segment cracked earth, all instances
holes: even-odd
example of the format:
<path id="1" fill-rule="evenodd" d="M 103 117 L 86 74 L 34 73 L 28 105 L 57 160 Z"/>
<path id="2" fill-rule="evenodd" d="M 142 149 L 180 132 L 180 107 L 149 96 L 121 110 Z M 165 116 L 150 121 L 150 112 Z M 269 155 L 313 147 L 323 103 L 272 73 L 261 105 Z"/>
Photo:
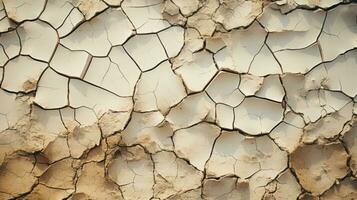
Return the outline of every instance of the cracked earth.
<path id="1" fill-rule="evenodd" d="M 337 0 L 282 0 L 274 1 L 250 0 L 0 0 L 0 199 L 53 200 L 61 199 L 80 200 L 90 199 L 125 200 L 282 200 L 290 199 L 311 200 L 357 200 L 357 5 L 352 2 Z"/>

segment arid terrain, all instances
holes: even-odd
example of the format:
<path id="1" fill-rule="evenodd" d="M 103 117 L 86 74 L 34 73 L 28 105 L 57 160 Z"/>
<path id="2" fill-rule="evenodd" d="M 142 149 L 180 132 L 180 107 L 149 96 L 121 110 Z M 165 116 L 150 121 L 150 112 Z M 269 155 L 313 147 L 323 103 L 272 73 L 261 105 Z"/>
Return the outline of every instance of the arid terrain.
<path id="1" fill-rule="evenodd" d="M 273 1 L 251 0 L 0 0 L 0 199 L 43 200 L 283 200 L 356 200 L 357 195 L 357 3 L 339 0 L 283 0 Z"/>

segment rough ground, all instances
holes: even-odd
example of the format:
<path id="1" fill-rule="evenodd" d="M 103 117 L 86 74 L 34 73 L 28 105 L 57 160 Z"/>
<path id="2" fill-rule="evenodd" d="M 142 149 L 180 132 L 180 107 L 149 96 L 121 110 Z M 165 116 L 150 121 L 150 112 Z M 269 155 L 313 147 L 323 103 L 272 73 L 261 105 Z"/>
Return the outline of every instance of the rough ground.
<path id="1" fill-rule="evenodd" d="M 288 200 L 293 199 L 310 200 L 349 200 L 357 198 L 357 5 L 339 0 L 281 0 L 272 2 L 256 0 L 4 0 L 0 1 L 0 199 L 55 200 L 59 199 L 156 200 Z"/>

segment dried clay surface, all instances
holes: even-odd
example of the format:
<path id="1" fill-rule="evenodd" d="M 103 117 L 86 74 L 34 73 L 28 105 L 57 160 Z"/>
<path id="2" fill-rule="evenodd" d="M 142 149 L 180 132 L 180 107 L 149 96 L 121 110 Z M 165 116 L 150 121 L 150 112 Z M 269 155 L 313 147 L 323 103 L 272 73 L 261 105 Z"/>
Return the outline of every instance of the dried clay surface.
<path id="1" fill-rule="evenodd" d="M 140 0 L 0 0 L 0 200 L 14 199 L 27 200 L 290 200 L 357 200 L 357 3 L 341 0 Z"/>

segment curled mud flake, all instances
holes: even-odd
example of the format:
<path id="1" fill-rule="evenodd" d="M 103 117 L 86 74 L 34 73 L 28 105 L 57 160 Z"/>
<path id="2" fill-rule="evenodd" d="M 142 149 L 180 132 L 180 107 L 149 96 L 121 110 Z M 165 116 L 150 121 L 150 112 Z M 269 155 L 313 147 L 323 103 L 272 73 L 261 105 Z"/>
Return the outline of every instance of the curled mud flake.
<path id="1" fill-rule="evenodd" d="M 226 46 L 222 38 L 222 35 L 219 33 L 215 34 L 213 37 L 209 38 L 206 38 L 206 49 L 211 52 L 213 53 L 217 53 L 220 50 Z"/>
<path id="2" fill-rule="evenodd" d="M 243 100 L 245 96 L 242 94 L 241 90 L 237 89 L 241 81 L 240 75 L 232 73 L 226 72 L 219 72 L 210 83 L 207 88 L 206 91 L 209 96 L 216 102 L 214 103 L 219 103 L 226 104 L 232 107 L 235 107 L 239 105 Z"/>
<path id="3" fill-rule="evenodd" d="M 64 107 L 64 106 L 68 105 L 68 101 L 67 97 L 68 93 L 68 83 L 69 79 L 68 78 L 57 73 L 50 68 L 47 68 L 43 74 L 38 82 L 38 86 L 34 102 L 41 106 L 43 108 L 47 109 Z"/>
<path id="4" fill-rule="evenodd" d="M 318 7 L 323 8 L 330 8 L 334 6 L 343 2 L 342 0 L 324 0 L 316 1 L 300 0 L 295 0 L 295 1 L 298 5 L 310 7 L 308 8 L 314 8 Z"/>
<path id="5" fill-rule="evenodd" d="M 223 26 L 226 30 L 230 30 L 234 28 L 246 27 L 250 25 L 255 19 L 258 16 L 262 13 L 263 1 L 227 1 L 227 3 L 223 4 L 221 4 L 214 14 L 213 19 L 217 22 L 223 25 Z"/>
<path id="6" fill-rule="evenodd" d="M 155 178 L 154 193 L 154 197 L 161 199 L 165 199 L 173 195 L 182 194 L 193 189 L 197 188 L 201 186 L 201 180 L 203 176 L 202 172 L 199 171 L 189 164 L 184 160 L 176 157 L 174 153 L 163 151 L 153 155 L 153 160 L 155 164 Z"/>
<path id="7" fill-rule="evenodd" d="M 0 98 L 2 103 L 0 105 L 0 132 L 6 129 L 11 128 L 20 121 L 20 119 L 30 112 L 30 107 L 26 101 L 22 101 L 25 99 L 17 98 L 15 94 L 9 93 L 5 91 L 0 89 Z"/>
<path id="8" fill-rule="evenodd" d="M 345 134 L 343 138 L 343 142 L 344 142 L 350 154 L 351 158 L 349 162 L 349 166 L 356 177 L 357 173 L 357 127 L 354 122 L 351 129 L 347 132 Z"/>
<path id="9" fill-rule="evenodd" d="M 357 47 L 357 41 L 355 38 L 357 31 L 356 14 L 357 6 L 352 4 L 347 6 L 343 5 L 337 7 L 331 10 L 327 13 L 326 21 L 318 41 L 321 47 L 322 56 L 324 61 L 330 61 L 334 59 L 343 53 L 353 48 Z"/>
<path id="10" fill-rule="evenodd" d="M 88 67 L 91 57 L 89 54 L 84 51 L 72 51 L 66 48 L 61 45 L 58 45 L 53 57 L 51 60 L 50 65 L 53 69 L 60 73 L 70 77 L 84 78 L 83 77 Z"/>
<path id="11" fill-rule="evenodd" d="M 193 62 L 194 56 L 193 52 L 197 52 L 203 49 L 204 47 L 204 39 L 200 36 L 198 31 L 194 29 L 190 28 L 189 28 L 185 30 L 184 38 L 184 45 L 181 50 L 178 56 L 174 58 L 171 59 L 173 65 L 172 69 L 176 69 L 182 66 L 187 63 L 192 62 Z"/>
<path id="12" fill-rule="evenodd" d="M 85 161 L 86 162 L 100 162 L 104 161 L 107 157 L 106 157 L 108 152 L 111 152 L 112 148 L 109 150 L 108 146 L 106 142 L 108 140 L 102 140 L 102 141 L 99 146 L 97 146 L 91 149 L 90 150 L 87 154 Z"/>
<path id="13" fill-rule="evenodd" d="M 305 145 L 301 146 L 294 151 L 291 155 L 290 160 L 290 164 L 292 168 L 295 172 L 300 183 L 304 189 L 310 192 L 314 195 L 321 194 L 327 190 L 336 182 L 340 179 L 344 177 L 348 172 L 347 159 L 348 155 L 343 147 L 341 143 L 331 143 L 333 144 L 321 145 L 323 144 Z"/>
<path id="14" fill-rule="evenodd" d="M 62 159 L 70 156 L 70 152 L 67 141 L 67 138 L 62 136 L 58 136 L 56 139 L 49 143 L 45 149 L 44 148 L 43 154 L 44 154 L 47 159 L 48 157 L 49 162 L 52 163 Z"/>
<path id="15" fill-rule="evenodd" d="M 94 110 L 90 108 L 84 107 L 80 107 L 76 109 L 75 108 L 73 115 L 74 115 L 69 122 L 69 127 L 70 125 L 79 123 L 77 124 L 84 126 L 88 126 L 92 125 L 98 121 L 98 116 Z M 74 120 L 78 123 L 72 123 L 75 121 L 72 120 Z M 63 116 L 62 117 L 63 119 Z"/>
<path id="16" fill-rule="evenodd" d="M 180 9 L 181 13 L 185 16 L 189 16 L 193 14 L 193 13 L 197 11 L 200 6 L 200 1 L 198 0 L 186 1 L 188 0 L 172 0 L 173 3 Z"/>
<path id="17" fill-rule="evenodd" d="M 107 91 L 101 88 L 92 85 L 77 79 L 71 79 L 69 85 L 69 98 L 70 106 L 77 108 L 84 106 L 93 109 L 98 116 L 103 114 L 109 110 L 116 111 L 129 111 L 132 109 L 133 103 L 130 97 L 121 97 Z"/>
<path id="18" fill-rule="evenodd" d="M 285 115 L 285 118 L 283 122 L 282 122 L 271 131 L 270 136 L 277 144 L 279 147 L 289 152 L 290 153 L 294 151 L 299 145 L 303 134 L 303 129 L 305 125 L 304 122 L 303 118 L 299 115 L 289 112 L 289 113 Z"/>
<path id="19" fill-rule="evenodd" d="M 38 106 L 32 105 L 32 110 L 31 115 L 29 120 L 33 120 L 37 126 L 35 126 L 27 121 L 24 122 L 17 127 L 18 130 L 24 129 L 35 128 L 34 132 L 36 133 L 37 132 L 42 133 L 38 129 L 45 131 L 45 133 L 48 133 L 48 136 L 54 137 L 55 136 L 64 134 L 67 130 L 63 123 L 60 115 L 59 110 L 46 110 L 42 109 Z"/>
<path id="20" fill-rule="evenodd" d="M 120 6 L 123 1 L 124 0 L 105 0 L 103 1 L 111 6 Z"/>
<path id="21" fill-rule="evenodd" d="M 93 126 L 79 127 L 77 126 L 72 128 L 74 129 L 69 131 L 71 131 L 68 135 L 68 145 L 71 156 L 71 157 L 76 158 L 80 158 L 83 154 L 85 152 L 93 148 L 94 147 L 99 145 L 101 137 L 101 132 L 98 126 L 96 125 L 91 125 Z"/>
<path id="22" fill-rule="evenodd" d="M 190 95 L 177 105 L 171 109 L 169 113 L 166 116 L 166 120 L 171 123 L 174 130 L 188 127 L 205 120 L 210 121 L 214 121 L 215 117 L 215 113 L 214 104 L 205 93 L 197 93 L 199 94 Z"/>
<path id="23" fill-rule="evenodd" d="M 90 20 L 92 18 L 98 13 L 106 9 L 107 7 L 107 6 L 103 1 L 99 0 L 79 0 L 78 5 L 79 10 L 84 14 L 86 20 Z"/>
<path id="24" fill-rule="evenodd" d="M 210 177 L 218 177 L 235 175 L 243 179 L 241 183 L 242 183 L 245 189 L 243 190 L 248 190 L 248 194 L 251 199 L 261 199 L 265 192 L 264 187 L 270 182 L 275 179 L 275 177 L 287 167 L 287 153 L 279 149 L 273 141 L 269 137 L 265 136 L 255 138 L 244 136 L 237 132 L 225 132 L 225 130 L 217 140 L 210 159 L 207 164 L 207 175 Z"/>
<path id="25" fill-rule="evenodd" d="M 173 145 L 171 137 L 172 137 L 173 133 L 172 127 L 166 122 L 164 122 L 164 116 L 159 112 L 152 112 L 140 113 L 134 112 L 131 117 L 131 119 L 128 125 L 122 133 L 121 132 L 122 138 L 122 143 L 125 145 L 130 146 L 135 144 L 139 144 L 143 146 L 151 153 L 157 152 L 161 150 L 173 150 Z"/>
<path id="26" fill-rule="evenodd" d="M 4 199 L 9 199 L 18 197 L 23 194 L 31 191 L 33 186 L 36 184 L 37 178 L 35 173 L 34 175 L 35 159 L 32 157 L 16 157 L 9 160 L 1 166 L 0 171 L 0 197 Z"/>
<path id="27" fill-rule="evenodd" d="M 293 32 L 308 31 L 311 26 L 310 24 L 311 22 L 311 18 L 310 16 L 315 14 L 308 11 L 301 9 L 302 10 L 297 9 L 289 13 L 284 15 L 283 12 L 282 14 L 278 8 L 277 10 L 275 5 L 271 4 L 271 5 L 264 7 L 264 11 L 262 15 L 257 19 L 265 28 L 268 32 L 274 35 L 273 33 L 288 32 Z"/>
<path id="28" fill-rule="evenodd" d="M 128 53 L 138 65 L 142 71 L 145 71 L 150 70 L 156 67 L 156 66 L 167 58 L 164 47 L 163 47 L 159 38 L 156 34 L 149 34 L 145 35 L 137 35 L 131 38 L 130 39 L 124 46 L 124 47 Z"/>
<path id="29" fill-rule="evenodd" d="M 62 38 L 70 34 L 77 26 L 84 21 L 84 15 L 80 12 L 78 8 L 73 8 L 70 13 L 63 23 L 57 30 L 58 33 L 60 38 Z"/>
<path id="30" fill-rule="evenodd" d="M 256 94 L 256 96 L 268 99 L 279 102 L 283 102 L 283 99 L 285 95 L 285 92 L 279 77 L 278 75 L 272 75 L 265 77 L 263 82 L 260 88 Z"/>
<path id="31" fill-rule="evenodd" d="M 108 167 L 108 174 L 109 178 L 117 184 L 120 188 L 122 192 L 124 199 L 133 200 L 143 200 L 150 199 L 153 195 L 154 176 L 153 173 L 154 165 L 151 159 L 151 156 L 145 152 L 143 148 L 139 146 L 135 146 L 131 147 L 126 147 L 120 148 L 116 155 L 110 163 Z"/>
<path id="32" fill-rule="evenodd" d="M 144 1 L 140 0 L 130 0 L 124 1 L 121 5 L 122 9 L 123 9 L 130 20 L 133 24 L 135 28 L 137 33 L 151 33 L 158 32 L 164 29 L 169 27 L 171 25 L 167 21 L 163 19 L 161 12 L 161 8 L 163 4 L 163 0 L 148 0 Z"/>
<path id="33" fill-rule="evenodd" d="M 41 13 L 43 10 L 46 3 L 46 0 L 38 0 L 34 1 L 28 0 L 3 0 L 2 2 L 5 8 L 8 17 L 18 23 L 27 20 L 33 20 L 37 18 Z"/>
<path id="34" fill-rule="evenodd" d="M 265 76 L 271 74 L 281 74 L 282 72 L 281 67 L 280 69 L 280 64 L 274 57 L 272 52 L 271 52 L 266 44 L 264 44 L 262 48 L 259 52 L 254 58 L 252 62 L 250 64 L 249 73 L 256 76 Z"/>
<path id="35" fill-rule="evenodd" d="M 70 1 L 52 0 L 47 0 L 45 9 L 44 10 L 39 18 L 51 24 L 54 28 L 58 29 L 64 22 L 69 14 L 72 10 L 74 5 Z"/>
<path id="36" fill-rule="evenodd" d="M 166 0 L 164 4 L 163 5 L 162 12 L 163 18 L 169 22 L 171 24 L 176 24 L 181 26 L 185 25 L 185 24 L 187 20 L 181 13 L 180 8 L 170 0 Z M 193 7 L 189 8 L 192 9 L 192 8 Z"/>
<path id="37" fill-rule="evenodd" d="M 78 180 L 76 186 L 76 190 L 71 199 L 97 199 L 118 200 L 122 200 L 121 190 L 117 185 L 109 180 L 108 179 L 105 174 L 105 168 L 103 163 L 90 162 L 83 165 L 79 174 Z"/>
<path id="38" fill-rule="evenodd" d="M 324 78 L 323 79 L 325 73 L 314 73 L 312 70 L 313 75 L 309 73 L 306 79 L 304 76 L 295 74 L 287 74 L 282 77 L 282 82 L 286 92 L 286 102 L 294 112 L 301 113 L 304 118 L 304 121 L 308 123 L 315 122 L 322 117 L 326 116 L 328 114 L 333 113 L 343 108 L 347 104 L 351 101 L 347 96 L 343 94 L 338 92 L 334 92 L 324 89 L 324 86 L 326 86 L 326 82 Z M 323 70 L 326 68 L 322 68 Z"/>
<path id="39" fill-rule="evenodd" d="M 6 14 L 5 10 L 1 10 L 0 13 L 1 17 L 0 22 L 0 33 L 5 33 L 9 31 L 9 30 L 13 30 L 16 29 L 16 23 L 11 20 L 7 17 L 6 18 Z"/>
<path id="40" fill-rule="evenodd" d="M 266 190 L 266 192 L 264 196 L 264 199 L 297 199 L 301 193 L 301 187 L 294 176 L 289 169 L 287 169 L 272 182 L 267 185 Z"/>
<path id="41" fill-rule="evenodd" d="M 307 143 L 311 143 L 317 140 L 322 141 L 326 140 L 331 139 L 338 136 L 339 134 L 343 134 L 346 123 L 350 121 L 352 118 L 352 109 L 353 103 L 351 102 L 346 105 L 340 110 L 330 114 L 320 119 L 316 122 L 308 124 L 304 129 L 304 134 L 302 138 L 302 141 Z"/>
<path id="42" fill-rule="evenodd" d="M 312 193 L 305 192 L 299 196 L 299 200 L 319 200 L 320 198 L 311 194 Z"/>
<path id="43" fill-rule="evenodd" d="M 247 96 L 252 96 L 256 94 L 256 93 L 261 87 L 263 83 L 264 79 L 263 77 L 256 76 L 248 74 L 243 74 L 245 75 L 241 75 L 241 78 L 239 86 L 239 90 L 242 91 L 243 94 Z"/>
<path id="44" fill-rule="evenodd" d="M 93 19 L 82 24 L 69 35 L 63 38 L 61 38 L 60 43 L 66 47 L 72 50 L 84 50 L 88 52 L 94 56 L 105 56 L 110 52 L 111 46 L 116 45 L 121 45 L 131 36 L 133 32 L 133 28 L 129 21 L 126 17 L 123 11 L 114 9 L 107 9 L 106 11 L 93 18 Z"/>
<path id="45" fill-rule="evenodd" d="M 282 50 L 274 53 L 277 59 L 282 66 L 282 71 L 285 73 L 300 73 L 304 74 L 308 72 L 314 67 L 322 62 L 322 57 L 321 57 L 319 48 L 317 44 L 312 45 L 306 48 L 295 50 Z"/>
<path id="46" fill-rule="evenodd" d="M 205 179 L 203 183 L 203 190 L 202 188 L 204 200 L 205 199 L 209 200 L 220 199 L 233 199 L 240 200 L 251 199 L 249 189 L 249 183 L 239 180 L 235 177 L 221 177 L 223 178 L 215 179 Z"/>
<path id="47" fill-rule="evenodd" d="M 76 125 L 80 125 L 81 123 L 77 120 L 76 122 L 75 110 L 69 107 L 65 107 L 61 109 L 60 108 L 59 112 L 61 119 L 62 122 L 64 126 L 68 129 L 73 126 Z M 90 115 L 88 115 L 88 118 L 90 118 Z M 95 122 L 91 123 L 92 124 Z"/>
<path id="48" fill-rule="evenodd" d="M 326 13 L 324 11 L 318 10 L 315 12 L 311 12 L 307 10 L 301 9 L 297 9 L 285 15 L 276 10 L 267 9 L 259 20 L 262 24 L 269 32 L 266 42 L 267 45 L 271 48 L 273 52 L 284 50 L 303 49 L 308 47 L 316 42 L 323 26 Z M 302 51 L 300 56 L 304 55 Z"/>
<path id="49" fill-rule="evenodd" d="M 275 176 L 285 169 L 287 164 L 287 153 L 279 149 L 273 141 L 269 137 L 265 136 L 254 138 L 241 135 L 239 132 L 235 131 L 229 132 L 223 131 L 221 135 L 217 140 L 213 149 L 212 155 L 207 164 L 207 175 L 210 177 L 220 177 L 226 175 L 235 175 L 244 179 L 247 179 L 253 176 L 250 188 L 253 189 L 262 183 L 259 180 L 267 183 L 275 178 Z"/>
<path id="50" fill-rule="evenodd" d="M 352 50 L 342 55 L 341 55 L 331 62 L 325 63 L 319 65 L 310 72 L 307 76 L 310 84 L 316 87 L 320 86 L 321 87 L 334 91 L 340 91 L 352 98 L 357 95 L 357 88 L 353 86 L 357 81 L 354 77 L 353 74 L 357 73 L 357 68 L 353 66 L 357 65 L 357 50 Z"/>
<path id="51" fill-rule="evenodd" d="M 167 53 L 168 57 L 172 58 L 173 57 L 177 56 L 177 55 L 180 51 L 182 48 L 184 44 L 184 35 L 185 29 L 179 26 L 175 26 L 171 27 L 158 33 L 159 38 Z"/>
<path id="52" fill-rule="evenodd" d="M 216 126 L 206 123 L 200 123 L 196 125 L 189 128 L 183 129 L 176 131 L 173 137 L 173 141 L 175 145 L 175 151 L 178 156 L 186 159 L 194 166 L 199 170 L 203 171 L 206 163 L 210 156 L 211 150 L 216 139 L 220 133 L 220 128 Z"/>
<path id="53" fill-rule="evenodd" d="M 164 18 L 174 24 L 183 25 L 187 22 L 187 26 L 197 29 L 203 37 L 210 37 L 217 29 L 225 31 L 249 26 L 255 19 L 258 16 L 262 13 L 263 1 L 219 1 L 213 0 L 203 1 L 193 0 L 195 1 L 172 0 L 166 0 L 163 8 Z"/>
<path id="54" fill-rule="evenodd" d="M 199 10 L 189 17 L 187 19 L 187 26 L 195 29 L 199 31 L 200 35 L 204 37 L 208 37 L 212 36 L 212 35 L 216 29 L 216 24 L 214 20 L 213 19 L 213 14 L 217 9 L 219 6 L 219 2 L 215 0 L 208 0 L 202 6 Z M 180 23 L 179 21 L 178 24 Z"/>
<path id="55" fill-rule="evenodd" d="M 134 97 L 135 104 L 134 105 L 134 110 L 137 111 L 142 112 L 158 110 L 165 115 L 171 107 L 179 103 L 182 99 L 186 97 L 186 93 L 185 88 L 181 80 L 178 76 L 174 74 L 168 61 L 165 61 L 158 66 L 154 69 L 150 71 L 143 73 L 141 77 L 136 86 L 136 89 Z"/>
<path id="56" fill-rule="evenodd" d="M 1 132 L 0 137 L 0 164 L 9 157 L 13 156 L 18 152 L 22 152 L 30 154 L 34 154 L 35 152 L 39 152 L 45 148 L 50 142 L 54 140 L 57 135 L 61 133 L 65 130 L 60 121 L 53 112 L 57 111 L 51 111 L 44 113 L 40 113 L 37 107 L 32 107 L 32 111 L 31 115 L 27 113 L 21 117 L 14 126 L 11 126 L 11 128 Z M 17 105 L 20 107 L 22 105 Z"/>
<path id="57" fill-rule="evenodd" d="M 357 196 L 357 182 L 355 178 L 349 177 L 347 177 L 339 183 L 330 188 L 329 190 L 324 193 L 321 197 L 322 200 L 336 200 L 351 199 L 355 199 Z"/>
<path id="58" fill-rule="evenodd" d="M 199 200 L 203 200 L 202 196 L 201 195 L 201 188 L 196 189 L 190 190 L 189 191 L 182 193 L 178 193 L 167 198 L 167 200 L 188 200 L 192 199 Z"/>
<path id="59" fill-rule="evenodd" d="M 239 106 L 234 109 L 235 118 L 234 127 L 239 129 L 249 134 L 253 135 L 257 135 L 261 134 L 268 133 L 277 125 L 282 121 L 284 109 L 281 104 L 271 101 L 254 97 L 247 97 Z"/>
<path id="60" fill-rule="evenodd" d="M 3 48 L 4 53 L 6 53 L 6 55 L 9 59 L 13 58 L 18 55 L 19 55 L 21 48 L 20 43 L 20 39 L 16 33 L 16 31 L 12 31 L 5 33 L 1 34 L 0 41 L 0 43 Z M 0 62 L 0 66 L 2 63 L 3 62 Z"/>
<path id="61" fill-rule="evenodd" d="M 46 23 L 41 21 L 26 21 L 17 29 L 19 36 L 21 40 L 21 54 L 30 56 L 37 59 L 47 62 L 49 61 L 52 55 L 55 50 L 58 40 L 57 32 L 50 26 Z M 39 48 L 33 48 L 37 46 Z"/>
<path id="62" fill-rule="evenodd" d="M 215 75 L 217 71 L 212 55 L 207 51 L 201 51 L 193 54 L 193 58 L 192 61 L 184 63 L 181 67 L 175 70 L 175 73 L 179 75 L 181 77 L 187 88 L 189 93 L 198 92 L 202 91 Z"/>
<path id="63" fill-rule="evenodd" d="M 1 87 L 9 91 L 16 92 L 28 92 L 32 91 L 36 89 L 36 83 L 39 78 L 41 74 L 48 65 L 45 63 L 34 60 L 29 57 L 25 56 L 19 56 L 12 60 L 7 63 L 4 68 L 4 78 L 2 82 Z M 31 87 L 31 80 L 35 85 Z M 25 84 L 29 87 L 24 88 Z"/>
<path id="64" fill-rule="evenodd" d="M 123 131 L 128 122 L 130 118 L 130 112 L 115 112 L 109 111 L 102 115 L 102 116 L 99 120 L 99 122 L 98 122 L 104 138 L 111 135 L 117 132 Z"/>
<path id="65" fill-rule="evenodd" d="M 84 80 L 106 89 L 118 95 L 123 96 L 132 96 L 134 92 L 135 85 L 139 79 L 140 73 L 139 69 L 121 46 L 113 47 L 108 57 L 96 57 L 92 59 L 87 71 L 84 77 Z"/>
<path id="66" fill-rule="evenodd" d="M 41 184 L 40 184 L 33 188 L 33 189 L 30 194 L 27 195 L 23 198 L 27 200 L 36 199 L 59 199 L 65 199 L 69 197 L 74 191 L 73 189 L 62 190 L 62 189 L 51 188 Z"/>
<path id="67" fill-rule="evenodd" d="M 40 183 L 51 188 L 55 188 L 65 190 L 71 190 L 75 189 L 75 181 L 74 179 L 76 174 L 76 170 L 73 166 L 75 161 L 72 159 L 64 159 L 52 164 L 51 164 L 44 174 L 39 178 L 39 183 Z"/>
<path id="68" fill-rule="evenodd" d="M 230 129 L 231 130 L 233 129 L 234 117 L 234 108 L 225 104 L 216 104 L 216 112 L 215 110 L 216 116 L 216 124 L 222 128 Z"/>
<path id="69" fill-rule="evenodd" d="M 254 61 L 254 57 L 260 52 L 264 44 L 265 38 L 267 33 L 265 31 L 257 22 L 255 22 L 246 29 L 240 30 L 234 30 L 228 33 L 226 38 L 224 38 L 224 42 L 226 43 L 227 47 L 216 53 L 214 57 L 219 69 L 225 69 L 232 70 L 237 72 L 244 73 L 248 72 L 250 64 Z"/>
<path id="70" fill-rule="evenodd" d="M 1 66 L 0 70 L 1 68 L 3 71 L 3 67 L 9 60 L 3 48 L 0 48 L 1 52 L 0 50 L 0 68 Z"/>
<path id="71" fill-rule="evenodd" d="M 112 47 L 110 54 L 108 55 L 111 61 L 114 66 L 112 67 L 117 67 L 118 70 L 115 72 L 110 71 L 111 73 L 108 70 L 108 74 L 106 75 L 110 77 L 110 81 L 114 81 L 114 74 L 118 74 L 118 72 L 120 73 L 123 78 L 128 83 L 126 83 L 129 87 L 129 92 L 127 93 L 133 94 L 134 90 L 134 88 L 140 75 L 140 70 L 133 60 L 132 59 L 126 52 L 124 48 L 120 46 L 114 46 L 116 47 Z M 119 88 L 124 88 L 123 84 L 119 84 L 122 86 Z M 103 84 L 107 80 L 103 79 Z M 113 77 L 110 75 L 111 74 L 113 74 Z M 116 79 L 118 79 L 116 75 Z"/>

